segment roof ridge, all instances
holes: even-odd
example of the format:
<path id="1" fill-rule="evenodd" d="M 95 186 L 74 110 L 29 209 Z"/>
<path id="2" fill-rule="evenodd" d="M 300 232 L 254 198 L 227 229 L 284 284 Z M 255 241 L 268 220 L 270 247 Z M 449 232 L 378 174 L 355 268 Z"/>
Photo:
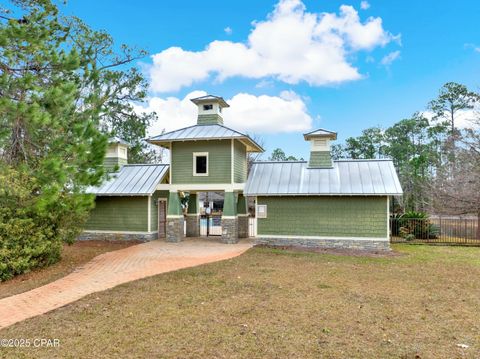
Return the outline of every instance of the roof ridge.
<path id="1" fill-rule="evenodd" d="M 341 159 L 333 160 L 333 162 L 357 162 L 368 161 L 372 162 L 377 161 L 393 161 L 393 159 L 389 158 L 382 158 L 380 159 Z"/>
<path id="2" fill-rule="evenodd" d="M 169 166 L 169 164 L 161 163 L 159 164 L 126 164 L 121 167 L 124 168 L 122 167 L 132 166 Z"/>

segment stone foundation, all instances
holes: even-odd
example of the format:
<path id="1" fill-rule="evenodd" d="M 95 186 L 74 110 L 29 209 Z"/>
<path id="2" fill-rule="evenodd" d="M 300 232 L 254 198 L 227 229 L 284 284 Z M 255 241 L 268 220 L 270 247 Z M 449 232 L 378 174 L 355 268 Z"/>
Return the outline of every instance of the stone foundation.
<path id="1" fill-rule="evenodd" d="M 234 218 L 222 218 L 222 235 L 221 242 L 227 244 L 231 244 L 238 243 L 238 218 L 236 217 Z"/>
<path id="2" fill-rule="evenodd" d="M 390 251 L 390 241 L 370 239 L 366 240 L 360 239 L 361 240 L 349 239 L 319 239 L 304 237 L 306 238 L 301 238 L 293 237 L 295 238 L 281 237 L 268 237 L 268 238 L 259 236 L 255 240 L 255 244 L 273 246 L 297 246 L 311 248 L 323 248 L 346 249 L 353 249 L 375 251 Z"/>
<path id="3" fill-rule="evenodd" d="M 189 237 L 199 237 L 200 235 L 200 216 L 196 215 L 187 215 L 186 218 L 186 236 Z"/>
<path id="4" fill-rule="evenodd" d="M 168 218 L 167 216 L 166 229 L 166 241 L 169 242 L 179 242 L 183 239 L 184 235 L 184 219 L 183 217 L 173 218 Z"/>
<path id="5" fill-rule="evenodd" d="M 78 236 L 76 240 L 107 240 L 111 241 L 120 240 L 133 240 L 148 241 L 158 239 L 158 232 L 146 233 L 124 233 L 102 232 L 84 232 Z"/>
<path id="6" fill-rule="evenodd" d="M 249 235 L 249 227 L 248 229 L 249 223 L 249 217 L 247 216 L 238 216 L 238 237 L 241 238 L 247 238 Z"/>

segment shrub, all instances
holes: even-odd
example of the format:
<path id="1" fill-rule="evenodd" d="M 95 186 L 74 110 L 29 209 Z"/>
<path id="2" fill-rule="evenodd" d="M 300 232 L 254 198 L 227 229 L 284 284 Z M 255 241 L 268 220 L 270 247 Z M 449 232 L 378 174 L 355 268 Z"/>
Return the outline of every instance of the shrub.
<path id="1" fill-rule="evenodd" d="M 4 166 L 0 166 L 0 209 L 0 282 L 9 279 L 16 275 L 27 272 L 34 268 L 42 267 L 55 263 L 60 259 L 62 242 L 71 242 L 77 232 L 77 225 L 82 223 L 83 215 L 75 215 L 75 213 L 66 216 L 60 211 L 42 211 L 38 209 L 38 189 L 34 179 L 23 172 Z M 68 210 L 69 202 L 68 196 L 60 200 L 61 204 Z"/>

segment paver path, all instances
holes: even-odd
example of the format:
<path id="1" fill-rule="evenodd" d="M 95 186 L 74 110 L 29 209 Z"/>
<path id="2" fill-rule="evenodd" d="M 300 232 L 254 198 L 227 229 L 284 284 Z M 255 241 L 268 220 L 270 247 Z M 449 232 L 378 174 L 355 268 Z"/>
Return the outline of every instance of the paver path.
<path id="1" fill-rule="evenodd" d="M 202 239 L 191 239 L 178 243 L 167 243 L 161 240 L 153 241 L 102 254 L 92 260 L 69 275 L 48 284 L 20 294 L 5 298 L 0 300 L 0 329 L 31 317 L 39 315 L 60 307 L 77 300 L 89 294 L 108 289 L 123 283 L 166 272 L 231 258 L 239 255 L 252 247 L 253 243 L 248 240 L 243 240 L 236 244 L 224 244 L 214 241 Z"/>

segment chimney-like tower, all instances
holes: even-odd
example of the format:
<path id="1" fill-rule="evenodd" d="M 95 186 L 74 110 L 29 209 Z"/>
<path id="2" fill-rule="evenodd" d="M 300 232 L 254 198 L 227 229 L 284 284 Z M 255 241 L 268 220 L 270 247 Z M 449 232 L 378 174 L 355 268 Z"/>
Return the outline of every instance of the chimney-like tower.
<path id="1" fill-rule="evenodd" d="M 309 158 L 308 168 L 333 168 L 333 163 L 331 155 L 331 150 L 330 141 L 337 139 L 337 133 L 323 129 L 319 129 L 314 131 L 304 134 L 304 138 L 306 141 L 310 141 L 311 145 L 310 160 Z"/>
<path id="2" fill-rule="evenodd" d="M 198 110 L 197 125 L 212 125 L 216 124 L 223 125 L 222 109 L 229 106 L 222 97 L 215 96 L 211 95 L 204 96 L 192 99 L 190 100 L 198 106 Z"/>
<path id="3" fill-rule="evenodd" d="M 131 145 L 129 143 L 117 137 L 109 138 L 109 143 L 107 149 L 106 155 L 104 161 L 104 166 L 108 172 L 115 171 L 119 169 L 124 165 L 128 163 L 128 149 Z"/>

